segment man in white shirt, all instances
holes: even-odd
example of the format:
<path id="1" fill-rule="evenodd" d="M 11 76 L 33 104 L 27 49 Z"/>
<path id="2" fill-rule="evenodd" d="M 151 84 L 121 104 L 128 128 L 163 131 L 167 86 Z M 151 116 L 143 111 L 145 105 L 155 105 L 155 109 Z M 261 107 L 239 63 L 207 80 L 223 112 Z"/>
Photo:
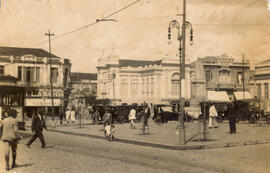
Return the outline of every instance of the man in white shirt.
<path id="1" fill-rule="evenodd" d="M 218 115 L 218 114 L 215 107 L 213 103 L 211 103 L 209 111 L 209 128 L 217 128 L 217 126 L 218 128 L 216 119 Z"/>

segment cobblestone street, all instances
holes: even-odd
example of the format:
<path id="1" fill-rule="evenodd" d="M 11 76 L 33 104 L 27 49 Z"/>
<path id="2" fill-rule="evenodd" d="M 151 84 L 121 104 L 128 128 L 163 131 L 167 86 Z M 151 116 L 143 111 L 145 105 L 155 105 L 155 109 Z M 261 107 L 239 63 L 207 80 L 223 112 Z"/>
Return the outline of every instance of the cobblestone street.
<path id="1" fill-rule="evenodd" d="M 16 173 L 45 173 L 49 172 L 51 173 L 68 172 L 73 173 L 77 172 L 86 173 L 90 172 L 99 173 L 107 172 L 110 173 L 116 173 L 127 172 L 127 170 L 131 173 L 143 172 L 164 173 L 221 173 L 262 173 L 270 171 L 269 165 L 270 157 L 267 153 L 270 153 L 270 145 L 259 145 L 240 147 L 226 148 L 203 150 L 173 151 L 133 145 L 114 142 L 110 142 L 103 140 L 77 136 L 66 135 L 48 131 L 44 133 L 48 147 L 45 149 L 41 149 L 39 140 L 35 142 L 30 149 L 24 145 L 28 139 L 23 139 L 18 147 L 18 163 L 19 167 L 8 172 Z M 3 155 L 1 153 L 1 166 L 4 173 Z"/>

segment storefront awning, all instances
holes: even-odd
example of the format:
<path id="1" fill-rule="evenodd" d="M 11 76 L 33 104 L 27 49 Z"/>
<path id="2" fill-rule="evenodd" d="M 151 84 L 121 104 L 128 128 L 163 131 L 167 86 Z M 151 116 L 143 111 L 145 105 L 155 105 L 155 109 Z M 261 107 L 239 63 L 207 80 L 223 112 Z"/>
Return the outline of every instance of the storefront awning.
<path id="1" fill-rule="evenodd" d="M 245 92 L 237 91 L 239 92 L 234 92 L 234 97 L 235 95 L 236 100 L 241 100 L 252 99 L 254 98 L 252 98 L 250 93 L 246 91 Z"/>
<path id="2" fill-rule="evenodd" d="M 207 93 L 207 97 L 208 101 L 217 102 L 231 102 L 231 101 L 226 91 L 208 91 Z"/>

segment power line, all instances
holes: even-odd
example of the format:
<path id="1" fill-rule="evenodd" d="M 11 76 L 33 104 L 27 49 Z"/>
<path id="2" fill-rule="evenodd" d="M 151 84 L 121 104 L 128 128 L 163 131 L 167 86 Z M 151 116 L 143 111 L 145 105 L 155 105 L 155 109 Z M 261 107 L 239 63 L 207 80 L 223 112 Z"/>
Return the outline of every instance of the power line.
<path id="1" fill-rule="evenodd" d="M 176 15 L 172 15 L 160 16 L 156 16 L 145 18 L 138 18 L 128 19 L 122 20 L 118 20 L 118 22 L 125 22 L 140 21 L 153 20 L 163 18 L 175 17 L 178 15 L 174 14 Z"/>
<path id="2" fill-rule="evenodd" d="M 132 6 L 142 0 L 137 0 L 133 2 L 108 15 L 104 17 L 99 20 L 84 26 L 71 31 L 65 33 L 58 36 L 56 36 L 52 39 L 50 40 L 55 40 L 64 37 L 73 33 L 81 30 L 92 26 L 100 22 L 100 20 L 104 20 L 109 18 L 122 11 Z M 178 16 L 176 15 L 170 15 L 166 16 L 159 16 L 147 18 L 138 18 L 127 20 L 117 20 L 120 22 L 136 21 L 143 20 L 152 20 L 162 18 Z M 220 24 L 216 23 L 211 24 L 211 23 L 208 24 L 204 23 L 206 24 L 193 24 L 196 25 L 206 26 L 215 25 L 257 25 L 266 26 L 270 25 L 270 24 Z M 255 4 L 259 0 L 256 0 L 240 8 L 231 14 L 229 17 L 239 12 L 240 11 L 245 9 Z M 33 46 L 39 45 L 44 43 L 48 42 L 48 40 L 44 40 L 44 41 L 34 44 Z M 196 30 L 197 31 L 198 31 L 203 28 L 201 27 Z M 31 45 L 30 47 L 32 47 Z"/>
<path id="3" fill-rule="evenodd" d="M 137 0 L 127 5 L 112 13 L 104 17 L 99 20 L 96 20 L 96 21 L 84 26 L 71 31 L 65 33 L 58 36 L 56 36 L 50 40 L 55 40 L 71 34 L 73 33 L 81 30 L 92 26 L 98 23 L 103 20 L 107 19 L 120 12 L 132 6 L 142 0 Z M 48 42 L 48 40 L 46 40 L 41 42 L 40 42 L 33 45 L 34 46 L 35 46 Z M 30 47 L 32 47 L 31 45 Z"/>

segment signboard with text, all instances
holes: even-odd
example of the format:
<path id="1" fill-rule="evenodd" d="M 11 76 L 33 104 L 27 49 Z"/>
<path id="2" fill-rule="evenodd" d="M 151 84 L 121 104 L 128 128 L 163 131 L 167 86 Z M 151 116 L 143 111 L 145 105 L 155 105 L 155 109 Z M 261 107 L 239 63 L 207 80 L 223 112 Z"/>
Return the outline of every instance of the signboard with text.
<path id="1" fill-rule="evenodd" d="M 52 100 L 49 98 L 44 99 L 40 98 L 26 98 L 25 101 L 25 106 L 52 106 Z M 61 100 L 60 98 L 56 98 L 54 99 L 53 100 L 54 106 L 60 106 L 61 104 Z"/>
<path id="2" fill-rule="evenodd" d="M 51 90 L 49 89 L 39 89 L 38 93 L 35 95 L 31 95 L 31 97 L 51 97 Z M 56 97 L 63 97 L 64 95 L 63 90 L 59 89 L 54 89 L 53 92 L 53 96 Z"/>

